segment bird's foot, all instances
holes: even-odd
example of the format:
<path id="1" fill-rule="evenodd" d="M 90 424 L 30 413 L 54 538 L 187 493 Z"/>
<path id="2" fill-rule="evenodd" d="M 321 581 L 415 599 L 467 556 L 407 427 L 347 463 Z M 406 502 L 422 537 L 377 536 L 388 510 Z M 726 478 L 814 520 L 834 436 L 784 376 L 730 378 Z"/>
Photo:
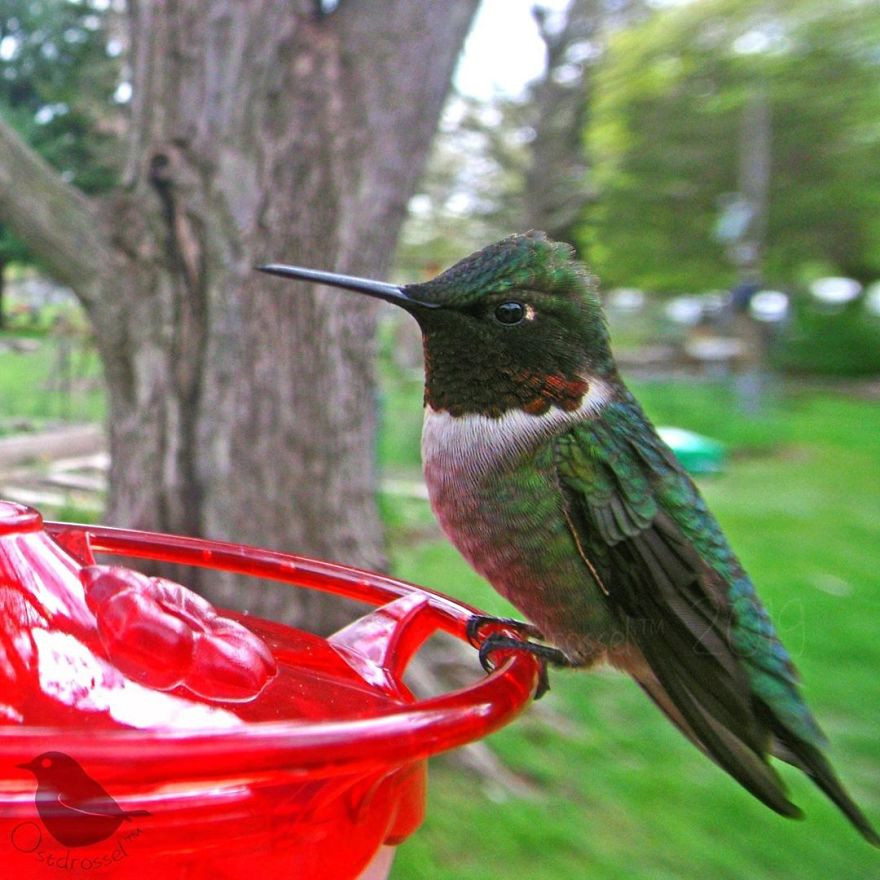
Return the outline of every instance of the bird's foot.
<path id="1" fill-rule="evenodd" d="M 550 688 L 547 667 L 551 665 L 559 668 L 571 667 L 575 665 L 561 650 L 547 645 L 541 644 L 495 632 L 490 634 L 479 646 L 479 656 L 480 662 L 486 672 L 491 672 L 494 668 L 489 656 L 498 649 L 528 652 L 540 660 L 539 677 L 534 699 L 538 701 Z"/>
<path id="2" fill-rule="evenodd" d="M 502 628 L 515 631 L 525 639 L 534 639 L 543 640 L 543 635 L 537 627 L 530 623 L 513 618 L 496 617 L 490 615 L 474 614 L 468 620 L 466 626 L 466 636 L 471 645 L 479 649 L 484 640 L 480 637 L 483 629 L 490 626 L 494 628 Z"/>

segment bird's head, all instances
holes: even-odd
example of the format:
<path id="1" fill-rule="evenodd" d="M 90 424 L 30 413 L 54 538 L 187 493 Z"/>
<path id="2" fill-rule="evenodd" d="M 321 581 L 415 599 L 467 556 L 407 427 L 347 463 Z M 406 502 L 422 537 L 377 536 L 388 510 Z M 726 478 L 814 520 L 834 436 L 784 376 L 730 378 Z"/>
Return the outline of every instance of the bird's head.
<path id="1" fill-rule="evenodd" d="M 59 778 L 66 777 L 73 773 L 80 773 L 84 772 L 77 762 L 70 756 L 58 751 L 48 751 L 38 755 L 28 762 L 17 765 L 22 769 L 26 769 L 32 772 L 38 781 L 58 781 Z"/>
<path id="2" fill-rule="evenodd" d="M 592 384 L 605 381 L 615 372 L 604 319 L 594 280 L 567 245 L 551 241 L 542 232 L 531 232 L 508 237 L 469 256 L 430 281 L 399 286 L 276 264 L 259 267 L 270 274 L 318 282 L 363 293 L 395 303 L 416 317 L 422 331 L 425 352 L 426 404 L 454 415 L 477 413 L 494 417 L 516 408 L 539 415 L 554 406 L 568 411 L 580 408 Z"/>

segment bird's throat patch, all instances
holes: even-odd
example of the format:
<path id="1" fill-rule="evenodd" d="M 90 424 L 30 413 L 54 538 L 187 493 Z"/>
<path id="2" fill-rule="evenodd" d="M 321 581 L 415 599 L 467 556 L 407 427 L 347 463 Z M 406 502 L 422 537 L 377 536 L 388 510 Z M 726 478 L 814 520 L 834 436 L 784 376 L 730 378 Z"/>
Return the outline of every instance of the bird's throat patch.
<path id="1" fill-rule="evenodd" d="M 612 390 L 606 382 L 595 376 L 551 374 L 540 374 L 520 368 L 506 373 L 501 382 L 496 374 L 496 385 L 486 382 L 468 385 L 467 394 L 430 393 L 441 389 L 426 384 L 425 405 L 436 411 L 444 411 L 456 418 L 468 415 L 480 415 L 490 419 L 498 419 L 509 413 L 516 412 L 533 417 L 544 417 L 554 414 L 579 417 L 591 417 L 597 414 L 612 397 Z"/>
<path id="2" fill-rule="evenodd" d="M 550 370 L 539 364 L 511 363 L 512 359 L 504 353 L 490 352 L 477 348 L 464 351 L 457 357 L 437 357 L 431 346 L 425 345 L 425 404 L 438 411 L 445 411 L 456 417 L 475 413 L 495 419 L 510 411 L 517 410 L 533 416 L 541 416 L 555 409 L 567 413 L 575 412 L 588 402 L 603 385 L 602 380 L 586 371 L 565 369 L 555 365 Z"/>
<path id="3" fill-rule="evenodd" d="M 569 377 L 559 374 L 535 374 L 521 369 L 514 377 L 516 382 L 523 389 L 523 397 L 520 406 L 524 411 L 532 415 L 542 415 L 554 406 L 571 413 L 578 409 L 589 389 L 589 382 L 581 376 Z"/>

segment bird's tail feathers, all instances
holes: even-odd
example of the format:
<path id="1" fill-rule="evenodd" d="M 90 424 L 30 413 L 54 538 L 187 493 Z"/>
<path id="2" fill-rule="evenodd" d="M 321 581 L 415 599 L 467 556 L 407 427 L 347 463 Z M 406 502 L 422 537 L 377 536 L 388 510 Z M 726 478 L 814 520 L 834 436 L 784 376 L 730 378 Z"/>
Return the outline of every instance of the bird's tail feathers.
<path id="1" fill-rule="evenodd" d="M 763 756 L 721 724 L 692 699 L 685 688 L 675 694 L 675 701 L 649 668 L 630 668 L 628 670 L 642 688 L 680 731 L 708 756 L 767 806 L 786 817 L 801 818 L 802 812 L 788 800 L 784 784 Z M 880 847 L 880 836 L 847 792 L 819 748 L 801 739 L 784 727 L 772 713 L 758 711 L 774 735 L 769 745 L 773 755 L 803 771 L 844 814 L 864 838 L 873 845 Z"/>
<path id="2" fill-rule="evenodd" d="M 630 671 L 637 682 L 680 731 L 711 759 L 732 776 L 747 790 L 775 812 L 790 818 L 802 818 L 802 811 L 788 800 L 784 783 L 762 755 L 711 716 L 684 690 L 674 701 L 650 670 Z"/>
<path id="3" fill-rule="evenodd" d="M 865 839 L 874 846 L 880 847 L 880 836 L 849 795 L 836 775 L 831 765 L 818 748 L 800 739 L 785 729 L 777 722 L 774 726 L 775 740 L 773 746 L 773 755 L 797 767 L 810 777 L 814 782 L 844 814 Z"/>

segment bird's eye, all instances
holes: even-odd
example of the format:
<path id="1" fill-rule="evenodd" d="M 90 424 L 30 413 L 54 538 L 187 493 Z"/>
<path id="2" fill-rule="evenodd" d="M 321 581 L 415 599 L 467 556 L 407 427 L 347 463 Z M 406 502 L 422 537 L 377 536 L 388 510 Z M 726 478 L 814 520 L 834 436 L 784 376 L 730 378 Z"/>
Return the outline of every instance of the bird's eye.
<path id="1" fill-rule="evenodd" d="M 494 318 L 500 323 L 507 325 L 515 325 L 521 323 L 524 319 L 526 315 L 526 307 L 521 303 L 517 301 L 509 301 L 499 304 L 494 310 Z"/>

